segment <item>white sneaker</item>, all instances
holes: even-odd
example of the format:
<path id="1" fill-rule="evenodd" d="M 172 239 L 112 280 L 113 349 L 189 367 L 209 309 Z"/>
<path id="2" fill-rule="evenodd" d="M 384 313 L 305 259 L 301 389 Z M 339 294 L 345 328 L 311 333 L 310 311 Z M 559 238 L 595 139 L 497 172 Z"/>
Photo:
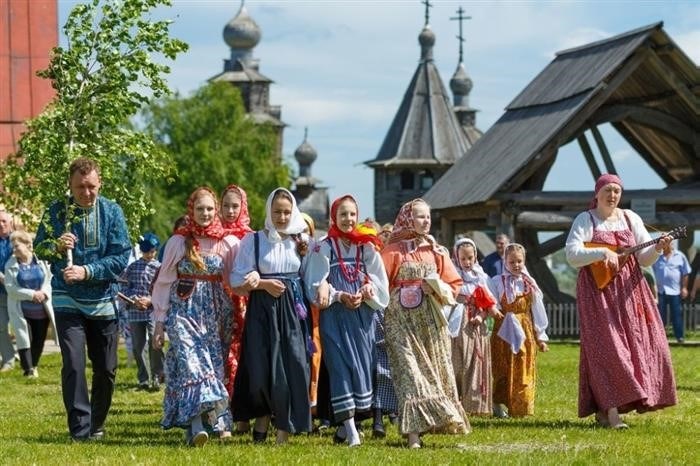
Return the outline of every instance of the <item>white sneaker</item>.
<path id="1" fill-rule="evenodd" d="M 0 373 L 8 372 L 14 369 L 14 365 L 13 362 L 5 362 L 0 368 Z"/>

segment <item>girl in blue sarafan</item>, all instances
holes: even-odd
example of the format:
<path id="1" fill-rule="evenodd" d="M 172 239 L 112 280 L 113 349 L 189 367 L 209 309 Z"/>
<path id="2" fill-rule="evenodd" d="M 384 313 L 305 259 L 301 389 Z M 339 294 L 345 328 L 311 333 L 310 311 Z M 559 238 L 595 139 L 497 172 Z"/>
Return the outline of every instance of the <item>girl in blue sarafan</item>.
<path id="1" fill-rule="evenodd" d="M 290 433 L 310 432 L 311 418 L 308 387 L 310 378 L 309 358 L 311 350 L 309 311 L 303 295 L 302 262 L 308 250 L 309 237 L 303 232 L 307 227 L 292 195 L 287 189 L 277 188 L 269 196 L 266 203 L 265 229 L 249 233 L 243 238 L 230 280 L 233 291 L 238 295 L 249 295 L 239 368 L 236 377 L 232 402 L 233 420 L 242 422 L 254 418 L 253 441 L 260 444 L 266 440 L 271 418 L 274 414 L 277 444 L 286 444 Z"/>
<path id="2" fill-rule="evenodd" d="M 162 426 L 166 429 L 177 427 L 185 428 L 187 443 L 193 446 L 203 446 L 209 439 L 207 428 L 224 437 L 228 430 L 225 420 L 231 421 L 228 409 L 228 393 L 224 384 L 224 365 L 217 317 L 223 312 L 233 313 L 232 303 L 224 288 L 224 277 L 228 277 L 240 242 L 235 236 L 226 234 L 219 219 L 216 194 L 207 187 L 199 187 L 188 198 L 188 221 L 168 240 L 160 270 L 152 294 L 155 321 L 154 344 L 157 349 L 162 347 L 165 328 L 168 333 L 170 343 L 165 362 L 166 386 L 164 396 Z"/>
<path id="3" fill-rule="evenodd" d="M 324 361 L 329 372 L 331 406 L 334 422 L 342 425 L 336 437 L 345 438 L 350 447 L 360 445 L 360 437 L 356 429 L 354 419 L 356 413 L 369 411 L 372 403 L 373 389 L 373 371 L 376 364 L 375 337 L 373 313 L 389 305 L 388 281 L 384 265 L 378 250 L 382 244 L 374 231 L 368 233 L 357 227 L 358 209 L 355 199 L 348 194 L 335 200 L 331 208 L 331 224 L 327 237 L 318 242 L 313 248 L 306 268 L 305 281 L 309 297 L 320 304 L 320 326 Z"/>

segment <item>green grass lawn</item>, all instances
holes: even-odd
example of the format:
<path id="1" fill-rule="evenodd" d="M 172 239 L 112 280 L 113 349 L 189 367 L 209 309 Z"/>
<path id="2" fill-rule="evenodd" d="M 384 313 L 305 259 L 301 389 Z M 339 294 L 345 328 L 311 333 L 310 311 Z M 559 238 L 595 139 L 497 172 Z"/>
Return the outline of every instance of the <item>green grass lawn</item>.
<path id="1" fill-rule="evenodd" d="M 307 465 L 336 463 L 345 464 L 532 464 L 699 464 L 700 429 L 700 347 L 673 347 L 672 352 L 680 402 L 676 407 L 643 415 L 629 414 L 624 417 L 631 428 L 627 431 L 613 431 L 596 427 L 592 419 L 577 419 L 578 346 L 553 343 L 550 352 L 539 356 L 539 376 L 535 417 L 520 419 L 471 418 L 473 432 L 466 436 L 425 435 L 422 450 L 409 450 L 392 425 L 385 440 L 372 440 L 368 423 L 364 445 L 353 449 L 332 444 L 332 434 L 292 437 L 290 445 L 279 447 L 274 445 L 274 435 L 263 445 L 253 445 L 249 437 L 237 437 L 225 444 L 211 440 L 202 450 L 184 447 L 182 430 L 163 431 L 158 425 L 163 394 L 135 391 L 135 369 L 120 365 L 114 401 L 106 427 L 106 438 L 100 443 L 72 443 L 68 436 L 59 383 L 60 359 L 58 354 L 46 355 L 42 360 L 39 379 L 25 379 L 18 370 L 0 376 L 0 464 L 47 464 L 62 465 L 85 464 L 303 464 Z"/>

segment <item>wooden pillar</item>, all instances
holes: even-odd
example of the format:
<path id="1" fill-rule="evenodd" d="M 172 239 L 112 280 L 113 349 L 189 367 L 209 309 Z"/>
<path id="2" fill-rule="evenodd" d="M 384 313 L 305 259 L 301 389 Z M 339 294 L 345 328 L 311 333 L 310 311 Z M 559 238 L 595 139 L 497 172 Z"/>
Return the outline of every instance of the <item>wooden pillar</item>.
<path id="1" fill-rule="evenodd" d="M 454 235 L 455 237 L 454 229 L 454 225 L 452 220 L 448 219 L 446 215 L 442 215 L 440 221 L 440 229 L 442 237 L 440 244 L 442 244 L 447 247 L 451 250 L 454 243 Z"/>
<path id="2" fill-rule="evenodd" d="M 591 131 L 595 140 L 604 162 L 606 169 L 608 173 L 617 174 L 616 170 L 613 163 L 611 156 L 609 152 L 602 136 L 597 127 L 591 127 Z"/>
<path id="3" fill-rule="evenodd" d="M 582 133 L 577 139 L 577 140 L 587 162 L 590 170 L 593 176 L 594 180 L 596 180 L 600 177 L 601 173 L 600 169 L 598 166 L 585 133 Z"/>

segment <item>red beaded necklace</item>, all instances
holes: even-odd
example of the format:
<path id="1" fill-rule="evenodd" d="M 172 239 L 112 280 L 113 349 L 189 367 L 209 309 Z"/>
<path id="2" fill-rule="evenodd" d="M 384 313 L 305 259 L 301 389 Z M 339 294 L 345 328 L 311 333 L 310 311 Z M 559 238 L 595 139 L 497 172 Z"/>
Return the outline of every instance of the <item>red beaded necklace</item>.
<path id="1" fill-rule="evenodd" d="M 332 244 L 334 244 L 336 254 L 341 271 L 346 280 L 350 283 L 356 283 L 360 276 L 361 271 L 359 266 L 361 258 L 360 256 L 361 248 L 356 246 L 355 262 L 355 266 L 350 266 L 346 264 L 340 251 L 339 245 L 337 239 L 331 239 Z"/>

